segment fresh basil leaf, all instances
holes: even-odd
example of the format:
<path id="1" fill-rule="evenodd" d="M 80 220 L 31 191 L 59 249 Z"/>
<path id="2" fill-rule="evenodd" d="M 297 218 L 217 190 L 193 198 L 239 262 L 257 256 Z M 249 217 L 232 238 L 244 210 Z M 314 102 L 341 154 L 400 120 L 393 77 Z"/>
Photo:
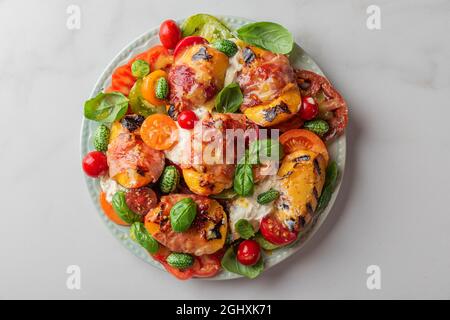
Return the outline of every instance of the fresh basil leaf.
<path id="1" fill-rule="evenodd" d="M 130 238 L 134 241 L 141 245 L 143 247 L 150 253 L 155 253 L 157 252 L 159 248 L 159 244 L 158 243 L 151 235 L 147 230 L 142 222 L 136 222 L 131 225 L 130 230 Z"/>
<path id="2" fill-rule="evenodd" d="M 333 189 L 328 185 L 329 186 L 325 186 L 320 197 L 318 201 L 318 205 L 316 211 L 318 213 L 323 211 L 326 207 L 331 199 Z"/>
<path id="3" fill-rule="evenodd" d="M 272 139 L 264 139 L 260 140 L 256 140 L 251 143 L 249 150 L 250 156 L 253 162 L 260 164 L 261 160 L 268 159 L 274 159 L 278 160 L 282 158 L 284 154 L 283 148 L 279 141 Z"/>
<path id="4" fill-rule="evenodd" d="M 254 240 L 257 241 L 261 248 L 262 248 L 265 250 L 271 251 L 272 250 L 278 249 L 282 245 L 277 245 L 272 243 L 268 241 L 259 233 L 255 236 Z"/>
<path id="5" fill-rule="evenodd" d="M 317 212 L 322 212 L 326 207 L 331 199 L 332 194 L 334 190 L 339 172 L 338 167 L 335 161 L 332 161 L 328 166 L 326 172 L 326 178 L 323 190 L 321 195 L 318 201 L 318 205 L 316 211 Z"/>
<path id="6" fill-rule="evenodd" d="M 171 225 L 172 229 L 176 232 L 182 232 L 186 231 L 190 227 L 196 216 L 197 212 L 197 206 L 194 200 L 190 198 L 186 198 L 179 201 L 171 208 L 170 213 L 170 217 Z"/>
<path id="7" fill-rule="evenodd" d="M 325 185 L 329 185 L 332 186 L 333 189 L 335 185 L 337 180 L 338 174 L 338 168 L 337 163 L 334 161 L 332 161 L 328 166 L 326 172 L 326 176 Z"/>
<path id="8" fill-rule="evenodd" d="M 258 22 L 249 24 L 243 26 L 236 31 L 239 38 L 240 39 L 248 43 L 276 53 L 287 54 L 291 52 L 293 48 L 293 43 L 294 43 L 292 35 L 287 29 L 277 23 L 267 22 Z"/>
<path id="9" fill-rule="evenodd" d="M 254 279 L 262 273 L 264 269 L 264 262 L 262 256 L 260 259 L 255 265 L 250 266 L 246 266 L 238 262 L 232 246 L 226 252 L 221 262 L 222 267 L 227 271 L 245 276 L 251 279 Z"/>
<path id="10" fill-rule="evenodd" d="M 125 192 L 123 191 L 119 191 L 114 194 L 114 195 L 112 199 L 112 204 L 113 208 L 115 211 L 123 221 L 129 224 L 131 224 L 135 222 L 139 222 L 143 219 L 142 218 L 141 216 L 134 212 L 127 206 Z"/>
<path id="11" fill-rule="evenodd" d="M 241 238 L 245 239 L 249 239 L 255 235 L 255 231 L 254 231 L 253 227 L 248 220 L 244 219 L 239 219 L 235 224 L 235 230 L 237 231 Z"/>
<path id="12" fill-rule="evenodd" d="M 239 108 L 243 101 L 243 95 L 239 86 L 237 83 L 231 83 L 220 91 L 215 100 L 215 107 L 218 112 L 223 113 L 232 113 L 236 112 Z"/>
<path id="13" fill-rule="evenodd" d="M 250 153 L 246 152 L 243 158 L 239 162 L 236 167 L 235 172 L 233 190 L 239 195 L 244 197 L 250 195 L 253 191 L 254 186 L 253 169 L 252 171 L 253 166 L 249 161 L 249 154 Z"/>
<path id="14" fill-rule="evenodd" d="M 106 93 L 100 92 L 97 96 L 93 98 L 86 101 L 84 105 L 84 114 L 86 118 L 92 120 L 104 123 L 111 123 L 118 120 L 124 116 L 128 108 L 128 99 L 122 93 L 118 92 L 114 92 Z"/>

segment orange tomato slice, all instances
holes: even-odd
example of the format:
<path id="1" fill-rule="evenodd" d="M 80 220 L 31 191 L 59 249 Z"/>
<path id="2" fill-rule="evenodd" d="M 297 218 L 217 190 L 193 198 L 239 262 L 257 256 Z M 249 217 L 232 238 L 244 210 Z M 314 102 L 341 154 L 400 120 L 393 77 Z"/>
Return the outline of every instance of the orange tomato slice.
<path id="1" fill-rule="evenodd" d="M 283 147 L 285 154 L 289 154 L 295 151 L 300 150 L 309 150 L 317 153 L 322 155 L 328 164 L 329 159 L 329 155 L 325 144 L 318 135 L 308 130 L 304 129 L 294 129 L 288 131 L 284 133 L 280 136 L 279 140 Z"/>
<path id="2" fill-rule="evenodd" d="M 166 150 L 173 146 L 178 140 L 178 128 L 176 124 L 169 116 L 161 114 L 154 114 L 147 117 L 141 127 L 140 132 L 141 137 L 145 144 L 154 149 L 159 150 Z"/>
<path id="3" fill-rule="evenodd" d="M 111 204 L 106 200 L 106 194 L 103 192 L 101 192 L 99 198 L 99 202 L 102 209 L 105 214 L 110 220 L 119 225 L 126 226 L 130 225 L 128 224 L 121 219 L 115 211 Z"/>
<path id="4" fill-rule="evenodd" d="M 142 97 L 150 103 L 156 106 L 161 106 L 166 105 L 166 101 L 158 99 L 155 92 L 157 81 L 161 78 L 165 78 L 167 81 L 167 73 L 163 70 L 156 70 L 151 73 L 143 78 L 141 87 L 141 91 Z"/>

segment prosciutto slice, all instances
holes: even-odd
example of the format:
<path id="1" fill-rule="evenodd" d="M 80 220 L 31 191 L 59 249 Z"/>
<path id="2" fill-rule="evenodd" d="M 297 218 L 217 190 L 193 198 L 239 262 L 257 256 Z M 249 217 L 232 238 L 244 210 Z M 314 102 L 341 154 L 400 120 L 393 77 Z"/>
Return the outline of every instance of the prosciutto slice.
<path id="1" fill-rule="evenodd" d="M 107 155 L 110 177 L 115 177 L 117 174 L 122 173 L 128 170 L 135 170 L 142 175 L 151 175 L 151 182 L 156 182 L 160 176 L 164 168 L 165 163 L 164 159 L 164 155 L 161 151 L 155 150 L 146 145 L 140 138 L 130 133 L 122 133 L 109 144 Z"/>

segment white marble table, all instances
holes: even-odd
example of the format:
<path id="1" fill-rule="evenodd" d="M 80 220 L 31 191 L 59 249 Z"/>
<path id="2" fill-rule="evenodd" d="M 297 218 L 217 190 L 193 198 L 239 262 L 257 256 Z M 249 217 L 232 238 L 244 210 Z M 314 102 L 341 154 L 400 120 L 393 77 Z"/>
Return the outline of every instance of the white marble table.
<path id="1" fill-rule="evenodd" d="M 276 1 L 275 9 L 272 1 L 213 0 L 181 1 L 81 1 L 23 1 L 1 0 L 0 5 L 0 91 L 1 169 L 0 298 L 170 298 L 185 299 L 216 298 L 450 298 L 450 212 L 448 208 L 450 148 L 449 118 L 450 72 L 450 1 L 379 0 L 375 1 Z M 346 98 L 351 108 L 351 122 L 348 132 L 347 169 L 342 191 L 328 220 L 303 251 L 269 271 L 256 281 L 241 280 L 224 282 L 198 281 L 180 282 L 135 258 L 113 238 L 96 213 L 88 195 L 80 167 L 79 134 L 83 103 L 101 71 L 116 53 L 132 39 L 167 18 L 181 18 L 197 12 L 244 16 L 256 20 L 272 20 L 283 24 L 292 31 L 296 39 L 316 60 Z M 70 265 L 79 265 L 82 272 L 81 290 L 68 290 L 66 268 Z M 66 8 L 72 4 L 81 7 L 81 29 L 68 31 Z M 366 9 L 372 3 L 381 8 L 381 30 L 368 30 Z M 370 264 L 381 267 L 381 290 L 368 290 L 366 269 Z"/>

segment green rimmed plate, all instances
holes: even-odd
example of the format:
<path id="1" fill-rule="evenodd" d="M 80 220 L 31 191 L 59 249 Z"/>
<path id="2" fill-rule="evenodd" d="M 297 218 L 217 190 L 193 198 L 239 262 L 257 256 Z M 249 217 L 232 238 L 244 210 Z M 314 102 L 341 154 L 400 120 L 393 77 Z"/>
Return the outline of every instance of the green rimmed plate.
<path id="1" fill-rule="evenodd" d="M 330 157 L 336 161 L 341 173 L 334 193 L 327 207 L 320 215 L 308 233 L 304 234 L 298 242 L 290 246 L 276 250 L 269 256 L 265 257 L 266 269 L 276 265 L 302 248 L 306 243 L 315 233 L 327 217 L 335 201 L 340 188 L 345 165 L 346 143 L 346 137 L 343 135 L 329 145 L 329 149 Z M 112 73 L 119 66 L 123 64 L 132 57 L 159 43 L 159 39 L 158 34 L 159 28 L 155 28 L 140 36 L 120 51 L 118 55 L 112 60 L 102 73 L 92 91 L 90 97 L 94 97 L 105 88 L 109 86 Z M 116 225 L 107 218 L 101 209 L 98 201 L 100 190 L 100 186 L 98 180 L 92 179 L 86 177 L 86 181 L 89 192 L 98 213 L 108 228 L 118 240 L 134 254 L 148 263 L 162 270 L 165 270 L 157 261 L 153 260 L 145 250 L 129 238 L 128 233 L 128 228 Z M 309 55 L 297 45 L 296 46 L 290 56 L 291 63 L 297 68 L 307 69 L 319 74 L 324 75 L 319 67 Z M 81 156 L 94 149 L 92 145 L 92 135 L 99 124 L 83 118 L 82 122 L 81 137 Z M 223 22 L 231 28 L 235 29 L 251 21 L 247 19 L 227 16 L 218 16 Z M 223 271 L 215 277 L 205 279 L 218 280 L 227 280 L 242 277 L 239 275 Z"/>

